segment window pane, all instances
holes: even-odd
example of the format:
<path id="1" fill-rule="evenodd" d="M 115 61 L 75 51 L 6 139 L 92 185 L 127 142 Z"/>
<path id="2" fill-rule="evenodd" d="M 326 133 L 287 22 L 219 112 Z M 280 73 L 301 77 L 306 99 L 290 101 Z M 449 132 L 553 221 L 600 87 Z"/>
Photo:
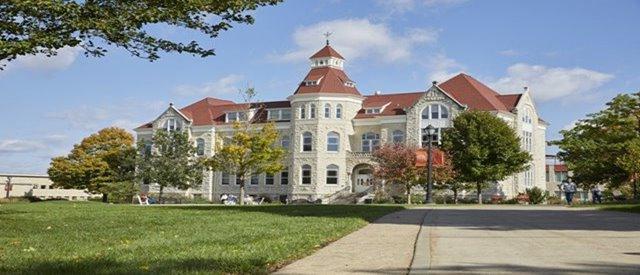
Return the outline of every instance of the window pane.
<path id="1" fill-rule="evenodd" d="M 306 110 L 304 106 L 304 104 L 300 109 L 300 117 L 301 119 L 305 119 L 306 117 Z"/>
<path id="2" fill-rule="evenodd" d="M 340 105 L 339 104 L 336 108 L 336 118 L 341 118 L 342 116 L 342 106 Z"/>
<path id="3" fill-rule="evenodd" d="M 222 177 L 221 184 L 224 185 L 228 185 L 230 182 L 230 174 L 226 173 L 222 173 Z"/>
<path id="4" fill-rule="evenodd" d="M 237 119 L 237 113 L 233 112 L 235 113 L 228 113 L 227 116 L 227 120 L 230 121 L 236 121 Z"/>
<path id="5" fill-rule="evenodd" d="M 439 105 L 431 105 L 430 108 L 431 115 L 431 119 L 439 119 Z"/>
<path id="6" fill-rule="evenodd" d="M 259 184 L 259 178 L 257 174 L 252 174 L 250 182 L 251 185 L 255 185 Z"/>
<path id="7" fill-rule="evenodd" d="M 314 117 L 315 119 L 316 108 L 314 104 L 311 104 L 310 107 L 310 111 L 309 118 L 313 119 Z"/>
<path id="8" fill-rule="evenodd" d="M 287 185 L 288 183 L 288 178 L 289 176 L 288 169 L 284 168 L 286 169 L 282 171 L 280 175 L 280 184 L 283 185 Z"/>
<path id="9" fill-rule="evenodd" d="M 273 185 L 274 183 L 274 175 L 272 174 L 266 174 L 265 177 L 265 184 L 268 185 Z"/>
<path id="10" fill-rule="evenodd" d="M 197 155 L 200 156 L 204 155 L 205 146 L 204 141 L 203 139 L 197 139 Z"/>
<path id="11" fill-rule="evenodd" d="M 303 151 L 305 152 L 312 151 L 312 134 L 307 132 L 303 134 Z"/>
<path id="12" fill-rule="evenodd" d="M 291 118 L 291 110 L 287 109 L 283 109 L 282 111 L 281 109 L 281 119 L 284 120 L 290 120 Z"/>
<path id="13" fill-rule="evenodd" d="M 279 118 L 280 110 L 269 110 L 269 120 L 278 120 Z"/>
<path id="14" fill-rule="evenodd" d="M 439 117 L 443 118 L 447 118 L 449 117 L 448 114 L 449 113 L 447 107 L 441 105 L 440 107 L 441 109 L 441 116 Z"/>

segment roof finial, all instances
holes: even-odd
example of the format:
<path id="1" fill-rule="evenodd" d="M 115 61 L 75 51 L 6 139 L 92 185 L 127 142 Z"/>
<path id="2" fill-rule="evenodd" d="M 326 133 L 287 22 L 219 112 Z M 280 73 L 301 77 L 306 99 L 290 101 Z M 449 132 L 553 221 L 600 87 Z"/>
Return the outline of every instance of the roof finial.
<path id="1" fill-rule="evenodd" d="M 324 35 L 326 39 L 326 44 L 328 47 L 330 43 L 329 38 L 332 34 L 332 32 L 326 32 L 322 35 Z"/>

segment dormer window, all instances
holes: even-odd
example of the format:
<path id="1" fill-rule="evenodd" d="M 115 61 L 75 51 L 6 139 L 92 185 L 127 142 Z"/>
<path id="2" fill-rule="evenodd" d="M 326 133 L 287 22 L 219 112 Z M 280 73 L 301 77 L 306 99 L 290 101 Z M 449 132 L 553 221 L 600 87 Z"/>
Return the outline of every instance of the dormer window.
<path id="1" fill-rule="evenodd" d="M 268 119 L 271 120 L 277 120 L 275 121 L 284 120 L 290 120 L 291 118 L 291 110 L 289 109 L 271 109 L 269 110 L 268 111 Z"/>
<path id="2" fill-rule="evenodd" d="M 165 129 L 170 132 L 178 130 L 179 132 L 180 128 L 180 125 L 178 121 L 174 118 L 171 118 L 166 121 L 166 125 Z"/>
<path id="3" fill-rule="evenodd" d="M 381 112 L 381 108 L 367 108 L 366 110 L 365 108 L 365 113 L 368 114 L 379 114 Z"/>
<path id="4" fill-rule="evenodd" d="M 310 81 L 305 81 L 303 82 L 304 86 L 314 86 L 318 85 L 318 81 L 314 80 L 308 80 Z"/>
<path id="5" fill-rule="evenodd" d="M 226 122 L 242 121 L 246 121 L 247 119 L 247 114 L 244 112 L 230 112 L 226 114 Z"/>
<path id="6" fill-rule="evenodd" d="M 355 83 L 351 81 L 346 81 L 344 84 L 345 86 L 350 87 L 355 87 Z"/>

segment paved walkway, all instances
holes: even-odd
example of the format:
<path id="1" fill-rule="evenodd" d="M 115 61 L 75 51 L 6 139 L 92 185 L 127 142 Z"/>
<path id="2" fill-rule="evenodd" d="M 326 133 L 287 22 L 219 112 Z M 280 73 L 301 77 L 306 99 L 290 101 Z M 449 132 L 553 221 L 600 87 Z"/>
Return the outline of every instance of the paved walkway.
<path id="1" fill-rule="evenodd" d="M 407 274 L 411 262 L 416 238 L 423 222 L 427 209 L 409 209 L 387 215 L 357 231 L 319 250 L 315 253 L 291 264 L 278 271 L 276 274 L 369 274 L 375 273 L 392 274 Z"/>
<path id="2" fill-rule="evenodd" d="M 640 215 L 636 214 L 559 207 L 494 206 L 481 206 L 438 207 L 406 210 L 388 215 L 373 223 L 321 249 L 312 255 L 283 268 L 276 274 L 408 274 L 442 274 L 477 273 L 494 274 L 498 273 L 543 274 L 640 274 Z"/>

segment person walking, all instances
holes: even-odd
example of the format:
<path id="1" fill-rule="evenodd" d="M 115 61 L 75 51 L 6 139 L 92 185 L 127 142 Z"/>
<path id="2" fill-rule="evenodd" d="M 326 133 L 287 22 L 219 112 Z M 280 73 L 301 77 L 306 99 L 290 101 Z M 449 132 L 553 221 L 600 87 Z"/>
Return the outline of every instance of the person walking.
<path id="1" fill-rule="evenodd" d="M 565 180 L 562 185 L 562 189 L 565 194 L 565 197 L 568 205 L 572 205 L 573 197 L 577 189 L 575 183 Z"/>

